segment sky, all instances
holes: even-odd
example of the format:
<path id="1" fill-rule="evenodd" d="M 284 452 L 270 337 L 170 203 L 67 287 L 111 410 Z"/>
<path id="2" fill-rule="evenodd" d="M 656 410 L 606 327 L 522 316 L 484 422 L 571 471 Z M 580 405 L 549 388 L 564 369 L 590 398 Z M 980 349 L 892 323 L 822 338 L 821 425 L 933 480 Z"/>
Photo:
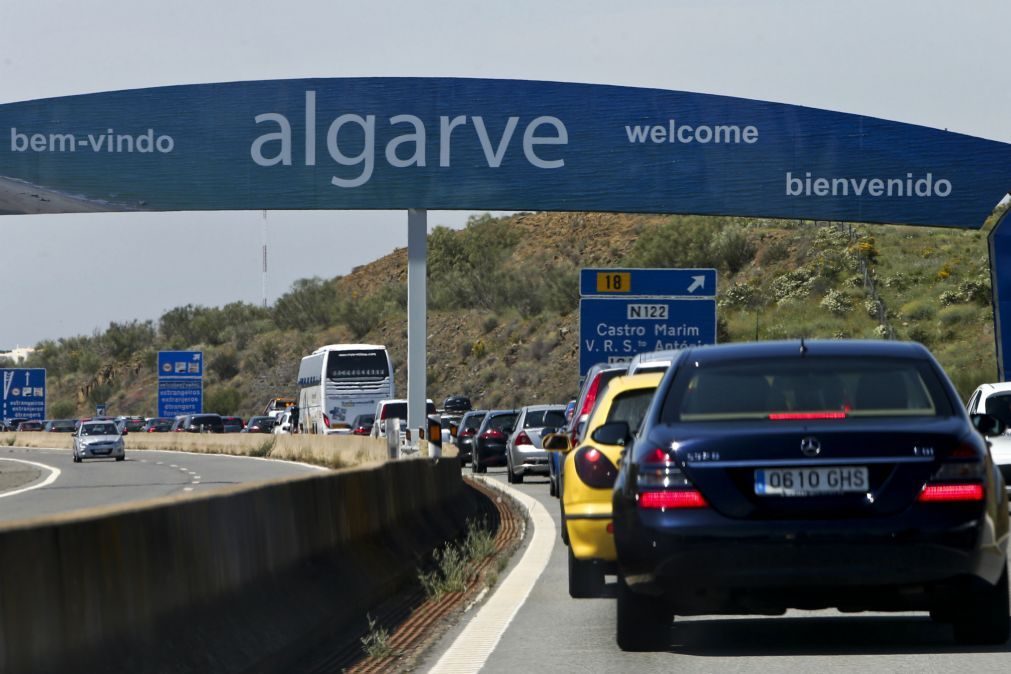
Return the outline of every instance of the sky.
<path id="1" fill-rule="evenodd" d="M 1011 94 L 1006 55 L 1006 27 L 1011 24 L 1011 4 L 1007 0 L 921 1 L 739 0 L 512 1 L 318 0 L 173 0 L 0 0 L 0 103 L 82 93 L 177 84 L 286 78 L 396 76 L 510 78 L 638 86 L 736 96 L 863 114 L 1011 142 Z M 0 315 L 0 350 L 104 330 L 112 321 L 154 320 L 174 306 L 263 302 L 262 245 L 268 245 L 267 302 L 272 303 L 300 277 L 335 277 L 407 244 L 405 211 L 241 211 L 229 212 L 76 214 L 0 217 L 0 271 L 3 305 Z M 429 226 L 463 227 L 472 212 L 429 212 Z M 178 251 L 179 241 L 198 242 L 184 258 Z M 319 243 L 307 249 L 299 240 Z"/>

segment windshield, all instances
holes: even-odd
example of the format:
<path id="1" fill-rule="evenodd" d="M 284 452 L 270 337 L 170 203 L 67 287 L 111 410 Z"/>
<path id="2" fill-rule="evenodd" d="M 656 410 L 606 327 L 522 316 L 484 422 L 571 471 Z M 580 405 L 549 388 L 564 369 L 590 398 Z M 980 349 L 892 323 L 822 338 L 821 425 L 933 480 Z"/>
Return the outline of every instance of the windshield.
<path id="1" fill-rule="evenodd" d="M 96 424 L 86 425 L 83 427 L 82 434 L 88 436 L 114 435 L 118 434 L 115 424 L 110 423 L 108 424 Z"/>
<path id="2" fill-rule="evenodd" d="M 367 350 L 363 351 L 329 351 L 326 370 L 327 379 L 335 381 L 350 380 L 358 381 L 363 380 L 381 380 L 389 377 L 389 365 L 386 350 Z"/>
<path id="3" fill-rule="evenodd" d="M 751 419 L 770 419 L 775 420 L 869 416 L 933 416 L 952 413 L 942 386 L 927 362 L 878 358 L 797 358 L 793 357 L 719 363 L 687 368 L 677 375 L 665 400 L 661 422 Z"/>

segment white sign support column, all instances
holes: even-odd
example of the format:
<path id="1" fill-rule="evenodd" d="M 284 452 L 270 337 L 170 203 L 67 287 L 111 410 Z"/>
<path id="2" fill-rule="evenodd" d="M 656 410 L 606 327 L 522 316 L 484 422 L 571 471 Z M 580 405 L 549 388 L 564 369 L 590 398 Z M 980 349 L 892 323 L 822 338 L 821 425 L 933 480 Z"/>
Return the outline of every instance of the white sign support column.
<path id="1" fill-rule="evenodd" d="M 407 420 L 412 439 L 416 438 L 418 429 L 427 427 L 426 403 L 427 375 L 426 351 L 427 347 L 427 327 L 426 323 L 427 307 L 427 210 L 411 208 L 408 212 L 408 284 L 407 369 L 408 373 L 407 386 Z"/>

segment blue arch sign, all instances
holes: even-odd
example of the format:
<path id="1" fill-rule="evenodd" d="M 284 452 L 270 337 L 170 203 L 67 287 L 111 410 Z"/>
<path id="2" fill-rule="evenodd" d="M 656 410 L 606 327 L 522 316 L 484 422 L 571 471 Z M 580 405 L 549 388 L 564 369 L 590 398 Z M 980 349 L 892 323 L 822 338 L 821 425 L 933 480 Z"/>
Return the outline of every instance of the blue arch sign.
<path id="1" fill-rule="evenodd" d="M 0 214 L 133 210 L 355 209 L 576 210 L 739 215 L 922 225 L 978 229 L 1011 185 L 1011 145 L 928 128 L 862 116 L 754 100 L 664 90 L 535 81 L 440 78 L 341 78 L 278 80 L 178 86 L 99 93 L 0 105 Z M 1011 279 L 995 279 L 994 288 L 1011 287 Z"/>

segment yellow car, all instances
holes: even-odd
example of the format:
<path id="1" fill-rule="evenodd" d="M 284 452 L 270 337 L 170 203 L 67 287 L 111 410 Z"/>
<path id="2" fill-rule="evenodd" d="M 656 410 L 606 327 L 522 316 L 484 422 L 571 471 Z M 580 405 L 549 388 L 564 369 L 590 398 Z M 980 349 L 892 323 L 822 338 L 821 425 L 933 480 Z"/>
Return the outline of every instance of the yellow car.
<path id="1" fill-rule="evenodd" d="M 582 443 L 576 449 L 568 451 L 564 459 L 561 483 L 562 524 L 569 548 L 568 562 L 570 595 L 577 598 L 599 596 L 604 586 L 604 574 L 616 559 L 612 519 L 612 489 L 617 473 L 620 454 L 624 448 L 624 444 L 606 444 L 594 439 L 594 431 L 607 422 L 625 421 L 634 434 L 638 429 L 663 375 L 660 371 L 622 376 L 611 380 L 590 415 Z"/>

